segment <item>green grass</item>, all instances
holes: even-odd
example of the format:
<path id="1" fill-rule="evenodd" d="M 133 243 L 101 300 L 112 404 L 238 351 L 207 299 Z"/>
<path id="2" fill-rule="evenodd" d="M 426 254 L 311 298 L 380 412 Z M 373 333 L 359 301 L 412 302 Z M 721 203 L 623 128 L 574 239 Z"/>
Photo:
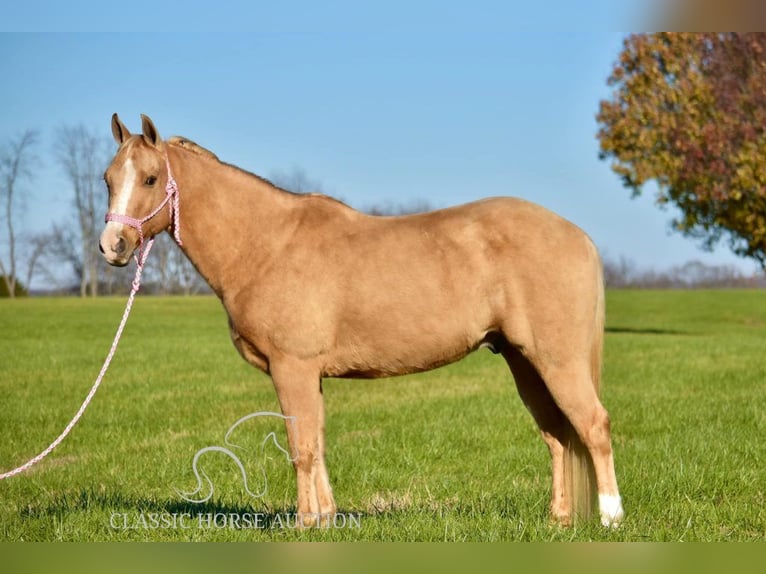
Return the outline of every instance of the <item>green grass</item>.
<path id="1" fill-rule="evenodd" d="M 224 311 L 213 298 L 139 298 L 110 371 L 81 423 L 54 453 L 28 473 L 0 483 L 0 540 L 214 540 L 218 541 L 293 540 L 545 541 L 550 540 L 661 541 L 766 540 L 764 437 L 766 433 L 766 293 L 755 291 L 620 291 L 609 293 L 603 399 L 611 414 L 617 471 L 628 517 L 621 529 L 607 530 L 594 523 L 567 530 L 548 524 L 549 470 L 548 455 L 501 359 L 483 350 L 450 367 L 415 376 L 379 381 L 326 381 L 328 463 L 339 511 L 358 515 L 361 527 L 299 531 L 288 528 L 200 528 L 195 515 L 260 513 L 266 526 L 295 509 L 293 469 L 272 449 L 270 459 L 259 456 L 259 443 L 271 430 L 285 443 L 282 421 L 262 419 L 245 422 L 231 439 L 251 453 L 243 455 L 255 491 L 260 488 L 258 462 L 264 464 L 269 490 L 260 500 L 247 497 L 235 466 L 223 454 L 205 454 L 202 465 L 216 487 L 212 500 L 199 506 L 184 501 L 175 490 L 193 490 L 192 457 L 203 446 L 222 445 L 225 432 L 237 419 L 251 412 L 279 410 L 269 379 L 245 364 L 230 344 Z M 122 311 L 123 300 L 27 299 L 0 303 L 0 470 L 18 465 L 47 446 L 75 413 L 99 370 Z M 194 517 L 188 528 L 143 528 L 139 520 L 187 513 Z M 134 528 L 114 528 L 109 520 L 122 526 L 123 515 Z"/>

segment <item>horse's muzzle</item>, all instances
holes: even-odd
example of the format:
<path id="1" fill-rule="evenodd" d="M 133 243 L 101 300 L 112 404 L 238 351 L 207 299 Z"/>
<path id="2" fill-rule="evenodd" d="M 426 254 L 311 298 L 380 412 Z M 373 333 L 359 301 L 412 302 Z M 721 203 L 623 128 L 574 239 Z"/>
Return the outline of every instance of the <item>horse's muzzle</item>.
<path id="1" fill-rule="evenodd" d="M 129 242 L 120 232 L 108 227 L 103 231 L 99 241 L 99 249 L 108 263 L 113 266 L 117 266 L 121 267 L 127 265 L 133 250 L 129 248 Z"/>

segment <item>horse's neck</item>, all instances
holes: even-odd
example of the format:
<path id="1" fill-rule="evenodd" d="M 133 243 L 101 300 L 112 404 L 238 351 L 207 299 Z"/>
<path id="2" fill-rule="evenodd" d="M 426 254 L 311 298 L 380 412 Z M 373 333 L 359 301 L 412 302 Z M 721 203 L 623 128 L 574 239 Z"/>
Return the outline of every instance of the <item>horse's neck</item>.
<path id="1" fill-rule="evenodd" d="M 218 296 L 223 298 L 227 291 L 242 289 L 242 264 L 246 261 L 250 269 L 256 269 L 277 252 L 284 241 L 295 218 L 297 205 L 296 197 L 275 187 L 263 180 L 212 159 L 205 158 L 184 150 L 173 150 L 172 145 L 169 150 L 170 160 L 178 184 L 180 200 L 179 214 L 181 237 L 185 253 Z"/>

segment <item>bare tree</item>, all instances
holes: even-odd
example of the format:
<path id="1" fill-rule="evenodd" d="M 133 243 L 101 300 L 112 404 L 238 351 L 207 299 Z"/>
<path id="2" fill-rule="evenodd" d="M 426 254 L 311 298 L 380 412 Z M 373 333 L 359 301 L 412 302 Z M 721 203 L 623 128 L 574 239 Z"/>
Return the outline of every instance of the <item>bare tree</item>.
<path id="1" fill-rule="evenodd" d="M 294 166 L 291 170 L 287 171 L 276 170 L 270 174 L 270 179 L 273 184 L 283 189 L 291 192 L 300 194 L 313 193 L 323 193 L 323 185 L 317 180 L 312 179 L 302 167 Z"/>
<path id="2" fill-rule="evenodd" d="M 321 182 L 309 176 L 305 169 L 295 165 L 290 171 L 273 171 L 270 175 L 271 182 L 278 187 L 291 192 L 300 194 L 315 193 L 325 193 Z M 404 203 L 387 202 L 374 204 L 361 210 L 367 214 L 380 216 L 392 216 L 414 214 L 429 211 L 434 209 L 427 200 L 419 199 L 414 199 Z"/>
<path id="3" fill-rule="evenodd" d="M 658 271 L 652 268 L 640 268 L 631 260 L 623 256 L 616 260 L 604 256 L 604 277 L 607 288 L 670 289 L 728 288 L 753 288 L 766 286 L 766 277 L 762 272 L 747 275 L 734 265 L 709 265 L 699 261 L 692 261 L 663 270 Z"/>
<path id="4" fill-rule="evenodd" d="M 620 256 L 618 260 L 616 260 L 604 255 L 603 260 L 603 272 L 605 285 L 608 287 L 621 288 L 631 286 L 636 279 L 637 271 L 635 263 L 631 260 L 624 256 Z"/>
<path id="5" fill-rule="evenodd" d="M 182 251 L 174 243 L 173 239 L 167 234 L 157 235 L 152 251 L 152 255 L 147 261 L 147 268 L 145 272 L 146 283 L 152 286 L 159 294 L 179 294 L 190 295 L 208 291 L 209 287 Z"/>
<path id="6" fill-rule="evenodd" d="M 99 289 L 99 262 L 101 258 L 97 250 L 99 216 L 105 208 L 104 199 L 106 195 L 102 178 L 104 171 L 108 164 L 112 146 L 109 138 L 100 136 L 81 125 L 76 126 L 63 126 L 56 131 L 56 139 L 54 148 L 57 159 L 74 191 L 74 205 L 78 222 L 77 237 L 78 249 L 66 253 L 79 276 L 81 296 L 97 296 Z M 76 263 L 73 258 L 80 259 Z"/>
<path id="7" fill-rule="evenodd" d="M 55 242 L 51 244 L 51 255 L 59 261 L 59 263 L 69 267 L 73 276 L 79 282 L 84 275 L 80 247 L 80 241 L 75 230 L 72 226 L 67 224 L 53 223 L 51 232 L 56 238 Z"/>
<path id="8" fill-rule="evenodd" d="M 55 241 L 55 237 L 50 232 L 46 233 L 40 233 L 24 236 L 23 247 L 27 264 L 25 279 L 25 285 L 29 291 L 36 271 L 49 279 L 51 275 L 46 265 L 44 265 L 43 260 L 50 247 Z"/>
<path id="9" fill-rule="evenodd" d="M 407 215 L 431 211 L 433 208 L 427 200 L 420 199 L 416 199 L 405 203 L 398 203 L 388 202 L 381 204 L 375 204 L 363 210 L 370 215 L 383 216 L 390 216 Z"/>
<path id="10" fill-rule="evenodd" d="M 7 269 L 0 256 L 0 273 L 3 277 L 10 297 L 14 297 L 16 292 L 17 276 L 17 238 L 13 220 L 18 216 L 18 208 L 19 204 L 16 194 L 20 182 L 32 177 L 32 163 L 36 159 L 32 153 L 39 137 L 35 130 L 27 130 L 0 149 L 0 197 L 3 201 L 3 214 L 5 218 L 8 243 L 8 265 Z"/>

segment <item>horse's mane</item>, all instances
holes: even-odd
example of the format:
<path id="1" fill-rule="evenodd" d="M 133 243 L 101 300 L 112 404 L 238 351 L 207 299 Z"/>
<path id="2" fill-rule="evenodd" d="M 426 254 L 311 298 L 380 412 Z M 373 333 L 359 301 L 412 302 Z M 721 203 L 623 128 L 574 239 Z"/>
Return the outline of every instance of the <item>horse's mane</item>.
<path id="1" fill-rule="evenodd" d="M 258 175 L 232 164 L 221 161 L 214 153 L 193 141 L 187 138 L 180 136 L 172 136 L 167 140 L 167 144 L 182 148 L 198 155 L 204 157 L 218 161 L 222 165 L 229 167 L 268 184 L 282 192 L 292 195 L 318 199 L 341 205 L 345 207 L 350 207 L 342 201 L 330 196 L 319 193 L 298 193 L 278 186 L 266 178 Z"/>
<path id="2" fill-rule="evenodd" d="M 188 150 L 198 155 L 219 161 L 218 157 L 212 152 L 193 141 L 181 136 L 172 136 L 167 141 L 168 144 Z"/>

